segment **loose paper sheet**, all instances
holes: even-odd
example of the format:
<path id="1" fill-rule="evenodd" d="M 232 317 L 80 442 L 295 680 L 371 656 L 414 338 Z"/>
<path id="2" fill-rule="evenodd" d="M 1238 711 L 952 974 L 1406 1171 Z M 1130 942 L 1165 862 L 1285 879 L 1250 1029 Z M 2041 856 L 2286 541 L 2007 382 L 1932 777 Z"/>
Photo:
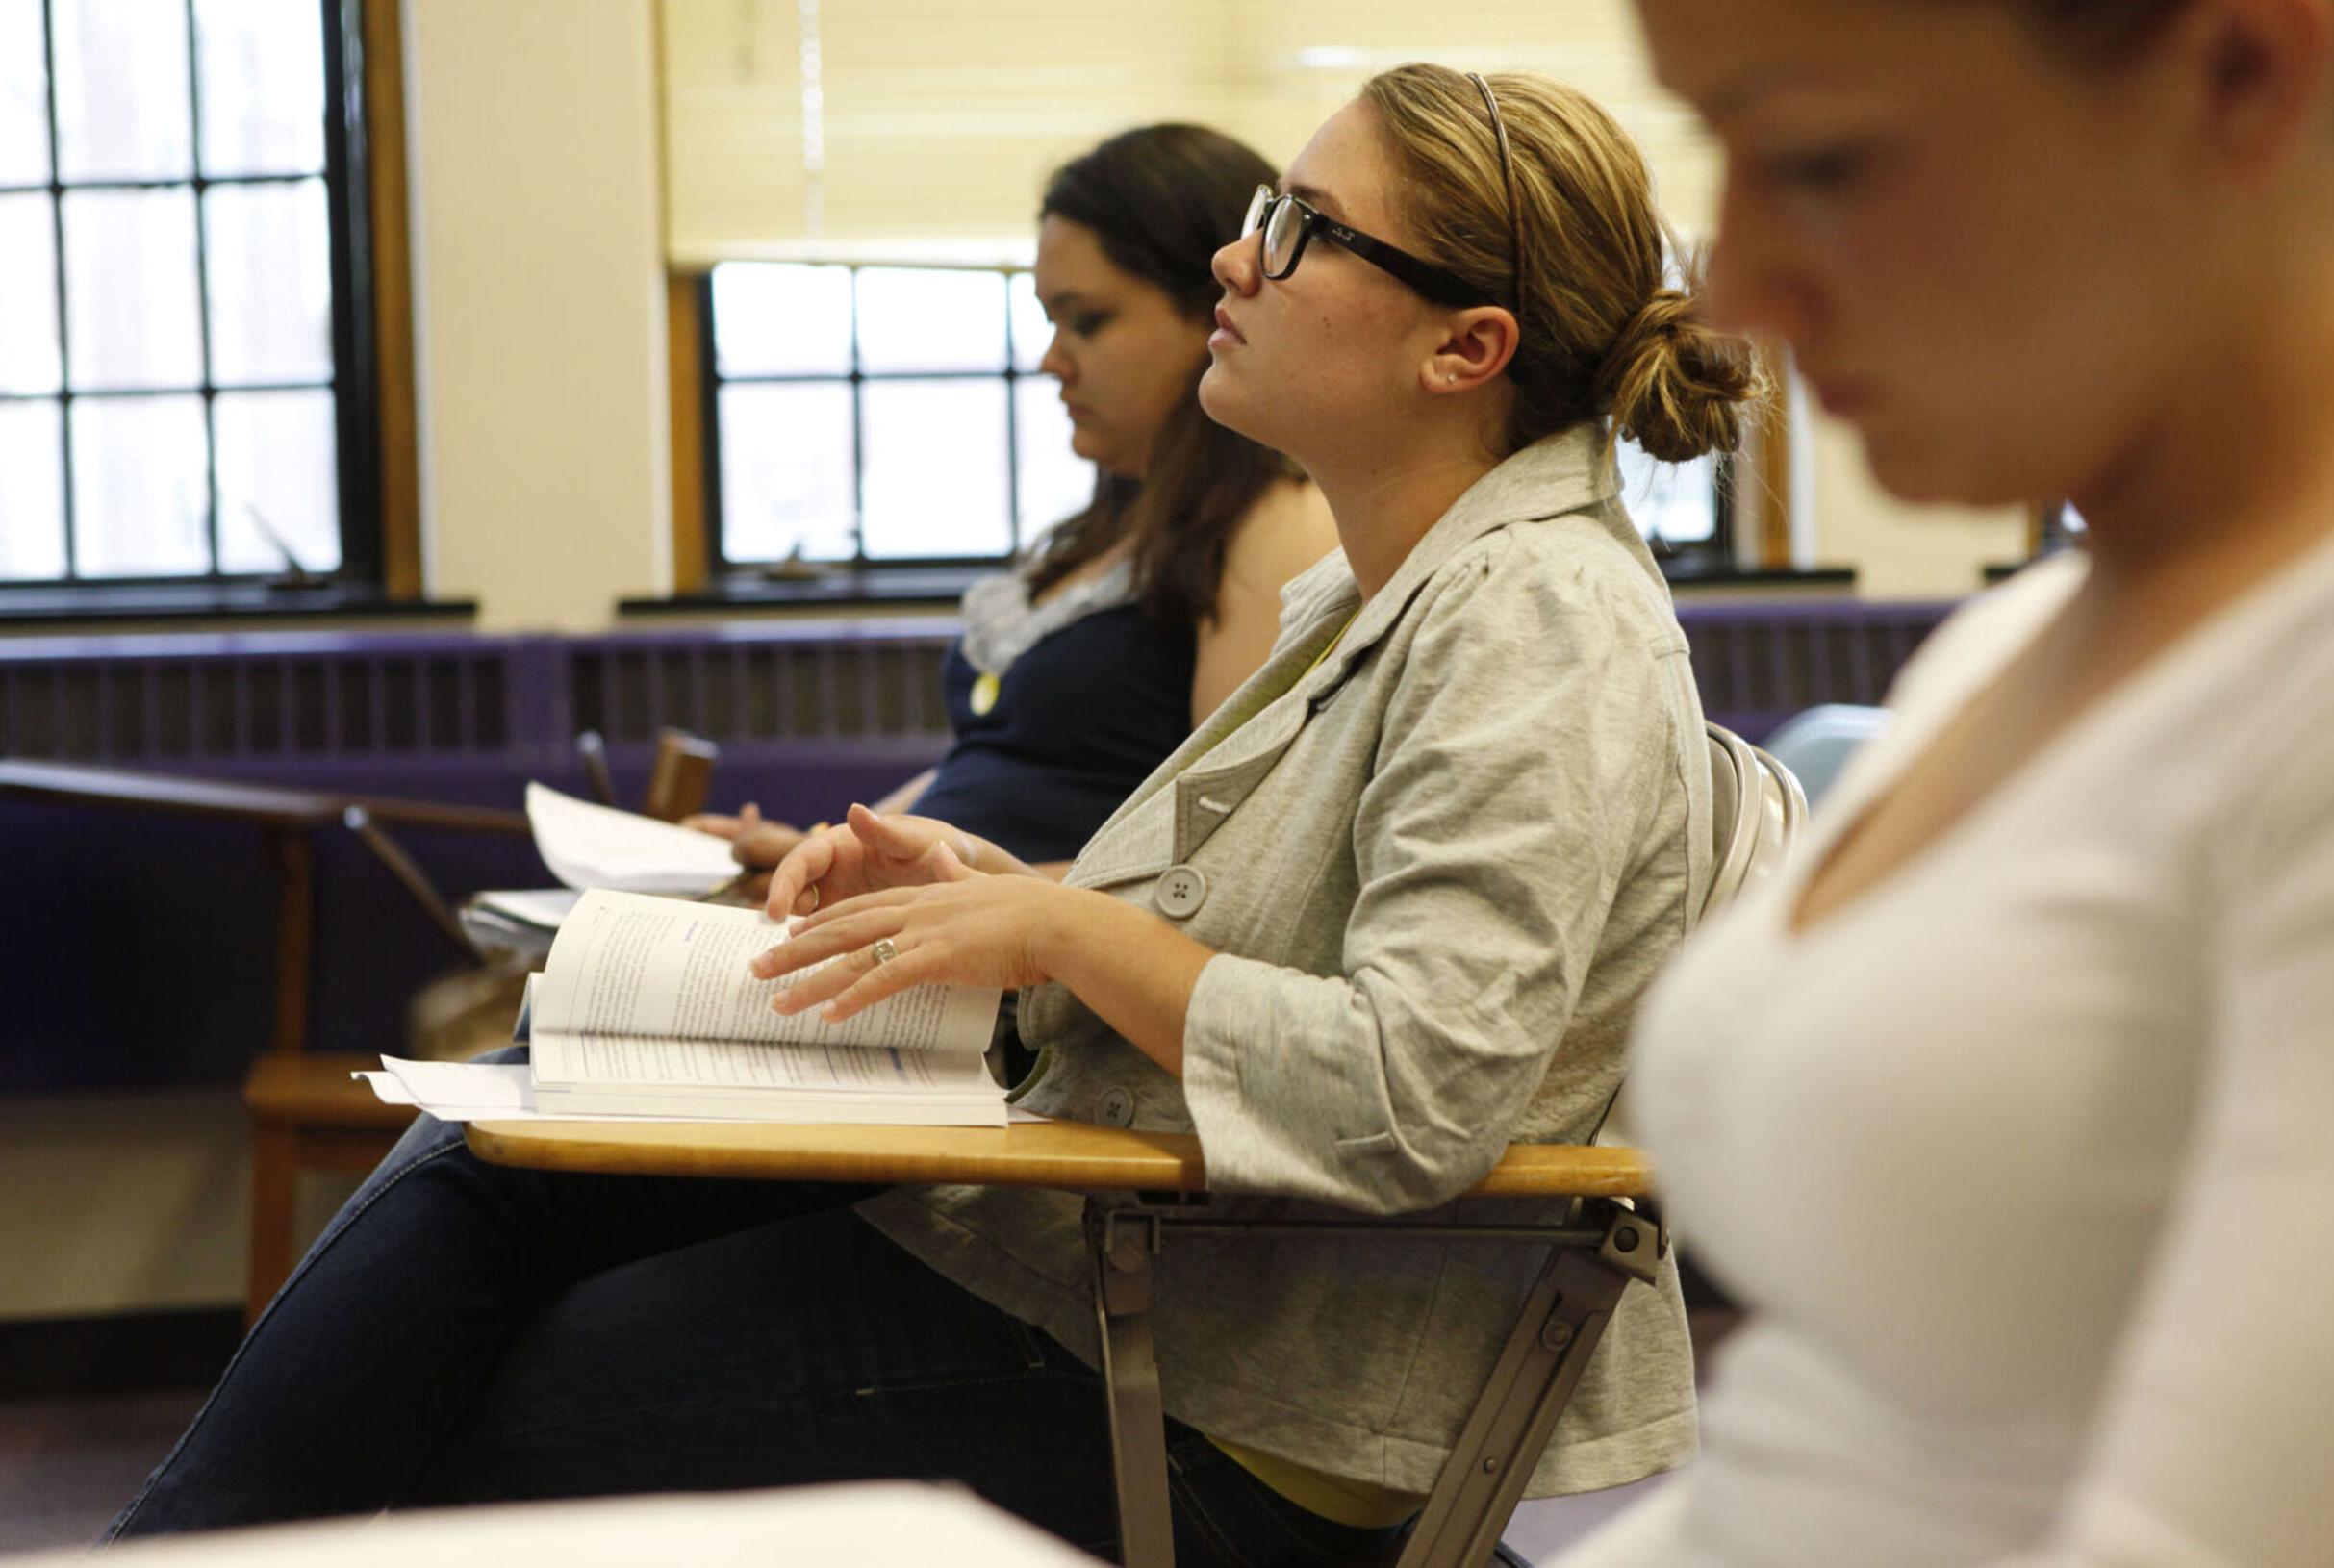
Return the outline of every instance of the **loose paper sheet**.
<path id="1" fill-rule="evenodd" d="M 723 1119 L 700 1117 L 541 1110 L 534 1105 L 525 1064 L 428 1062 L 383 1056 L 383 1071 L 355 1073 L 387 1104 L 414 1106 L 446 1122 L 521 1121 L 698 1122 Z M 1014 1124 L 1036 1123 L 1046 1119 L 1015 1107 L 1008 1114 Z"/>
<path id="2" fill-rule="evenodd" d="M 580 898 L 579 891 L 570 888 L 552 889 L 500 890 L 481 891 L 469 900 L 474 906 L 500 916 L 518 924 L 546 931 L 555 931 Z"/>
<path id="3" fill-rule="evenodd" d="M 573 798 L 538 783 L 528 784 L 525 806 L 536 845 L 546 866 L 561 882 L 574 889 L 606 888 L 631 892 L 698 897 L 723 886 L 740 873 L 727 841 L 664 822 Z"/>

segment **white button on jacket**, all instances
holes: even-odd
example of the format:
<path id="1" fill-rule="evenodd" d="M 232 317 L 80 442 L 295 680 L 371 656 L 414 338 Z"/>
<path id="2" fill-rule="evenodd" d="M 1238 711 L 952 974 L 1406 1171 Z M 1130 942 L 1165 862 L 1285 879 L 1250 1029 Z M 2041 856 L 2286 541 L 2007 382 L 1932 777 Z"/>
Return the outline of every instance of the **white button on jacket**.
<path id="1" fill-rule="evenodd" d="M 1180 865 L 1171 869 L 1161 876 L 1154 893 L 1154 902 L 1161 913 L 1173 919 L 1185 919 L 1196 913 L 1206 900 L 1208 886 L 1205 874 L 1190 865 Z"/>

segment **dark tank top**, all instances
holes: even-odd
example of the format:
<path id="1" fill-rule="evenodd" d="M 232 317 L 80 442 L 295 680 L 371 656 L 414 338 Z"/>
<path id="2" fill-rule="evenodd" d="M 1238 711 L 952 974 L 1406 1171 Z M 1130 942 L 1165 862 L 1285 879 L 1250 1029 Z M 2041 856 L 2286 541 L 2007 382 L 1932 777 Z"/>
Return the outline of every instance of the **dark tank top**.
<path id="1" fill-rule="evenodd" d="M 1191 626 L 1170 627 L 1147 617 L 1132 603 L 1089 612 L 1048 634 L 1017 656 L 999 679 L 996 700 L 984 715 L 974 713 L 974 692 L 981 674 L 966 657 L 961 642 L 951 649 L 944 670 L 943 691 L 955 742 L 912 810 L 963 827 L 1033 863 L 1072 859 L 1107 817 L 1188 736 L 1197 639 Z"/>

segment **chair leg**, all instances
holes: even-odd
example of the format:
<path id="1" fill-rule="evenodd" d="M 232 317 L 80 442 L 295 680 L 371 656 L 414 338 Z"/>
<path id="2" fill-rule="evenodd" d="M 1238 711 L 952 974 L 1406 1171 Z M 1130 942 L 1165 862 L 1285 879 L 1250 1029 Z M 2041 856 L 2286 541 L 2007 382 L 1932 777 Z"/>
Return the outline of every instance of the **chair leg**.
<path id="1" fill-rule="evenodd" d="M 1086 1200 L 1086 1230 L 1095 1264 L 1095 1304 L 1101 1340 L 1119 1517 L 1121 1559 L 1126 1568 L 1172 1568 L 1174 1557 L 1172 1518 L 1168 1493 L 1163 1407 L 1149 1314 L 1152 1305 L 1153 1260 L 1160 1239 L 1156 1218 L 1132 1212 L 1109 1197 L 1096 1196 Z"/>
<path id="2" fill-rule="evenodd" d="M 1557 1246 L 1524 1305 L 1478 1406 L 1463 1428 L 1399 1561 L 1399 1568 L 1477 1568 L 1495 1559 L 1503 1530 L 1622 1293 L 1633 1280 L 1651 1281 L 1667 1242 L 1658 1220 L 1610 1202 L 1604 1241 L 1597 1249 Z"/>
<path id="3" fill-rule="evenodd" d="M 292 1267 L 298 1160 L 298 1132 L 291 1126 L 258 1124 L 253 1127 L 251 1206 L 245 1323 L 248 1328 L 288 1276 Z"/>

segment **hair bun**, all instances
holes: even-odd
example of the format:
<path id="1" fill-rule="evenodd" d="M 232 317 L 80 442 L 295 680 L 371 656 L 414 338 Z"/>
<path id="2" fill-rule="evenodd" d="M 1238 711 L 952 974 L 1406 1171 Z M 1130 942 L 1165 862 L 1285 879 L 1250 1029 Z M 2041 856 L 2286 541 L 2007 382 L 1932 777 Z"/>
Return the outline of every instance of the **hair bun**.
<path id="1" fill-rule="evenodd" d="M 1636 352 L 1648 339 L 1674 339 L 1681 324 L 1691 316 L 1693 300 L 1681 290 L 1665 287 L 1656 291 L 1634 314 L 1615 336 L 1613 348 L 1607 360 L 1608 367 Z"/>
<path id="2" fill-rule="evenodd" d="M 1617 332 L 1595 379 L 1597 395 L 1610 409 L 1616 429 L 1660 461 L 1685 462 L 1713 450 L 1733 449 L 1740 438 L 1740 405 L 1762 393 L 1763 387 L 1756 357 L 1745 339 L 1712 330 L 1700 319 L 1696 298 L 1678 289 L 1662 287 L 1643 302 Z"/>

